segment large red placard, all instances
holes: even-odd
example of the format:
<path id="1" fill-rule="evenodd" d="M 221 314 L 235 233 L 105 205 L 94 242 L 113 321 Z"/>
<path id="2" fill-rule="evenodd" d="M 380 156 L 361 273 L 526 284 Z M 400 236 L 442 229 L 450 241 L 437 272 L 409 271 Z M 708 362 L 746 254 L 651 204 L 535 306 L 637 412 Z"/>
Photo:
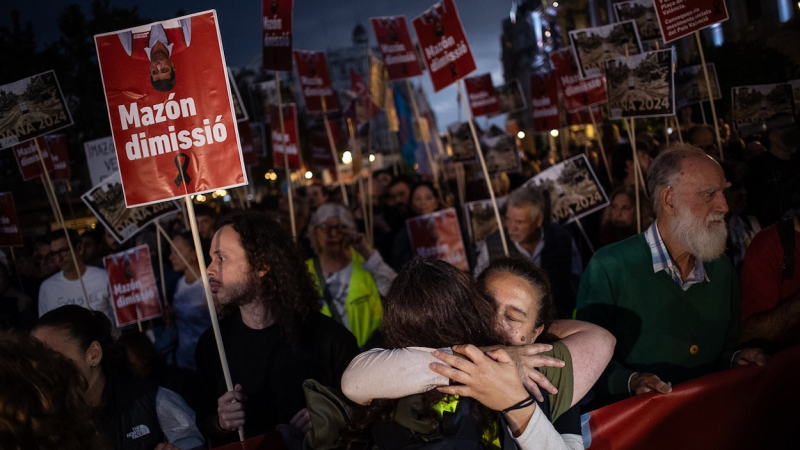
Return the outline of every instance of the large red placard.
<path id="1" fill-rule="evenodd" d="M 434 89 L 438 91 L 467 76 L 477 68 L 464 32 L 456 6 L 453 0 L 441 0 L 413 20 L 413 24 Z"/>
<path id="2" fill-rule="evenodd" d="M 114 313 L 117 327 L 121 327 L 135 323 L 140 320 L 146 320 L 161 316 L 162 311 L 148 246 L 142 245 L 128 250 L 105 257 L 104 262 L 109 279 Z"/>
<path id="3" fill-rule="evenodd" d="M 67 138 L 65 134 L 53 134 L 44 136 L 53 166 L 53 170 L 51 173 L 51 179 L 56 180 L 69 181 L 71 173 L 70 171 L 69 164 L 67 144 Z"/>
<path id="4" fill-rule="evenodd" d="M 334 111 L 338 110 L 338 102 L 332 84 L 325 53 L 313 51 L 294 50 L 293 54 L 299 82 L 304 99 L 307 112 L 313 112 Z M 325 106 L 323 109 L 323 97 L 325 102 Z"/>
<path id="5" fill-rule="evenodd" d="M 390 80 L 402 79 L 421 75 L 422 71 L 415 48 L 410 36 L 404 16 L 370 17 L 370 21 Z"/>
<path id="6" fill-rule="evenodd" d="M 263 66 L 265 70 L 292 71 L 292 24 L 293 0 L 262 0 L 262 32 Z"/>
<path id="7" fill-rule="evenodd" d="M 128 207 L 158 202 L 190 194 L 197 194 L 247 184 L 216 16 L 214 10 L 201 13 L 106 34 L 95 36 L 98 55 L 126 203 Z"/>
<path id="8" fill-rule="evenodd" d="M 565 102 L 566 109 L 569 113 L 607 102 L 606 82 L 602 76 L 582 79 L 571 48 L 567 47 L 551 53 L 550 58 L 558 76 L 559 86 Z"/>
<path id="9" fill-rule="evenodd" d="M 476 117 L 486 115 L 490 116 L 500 113 L 500 105 L 497 93 L 492 81 L 491 76 L 489 73 L 482 75 L 468 78 L 464 80 L 468 99 L 473 116 Z"/>
<path id="10" fill-rule="evenodd" d="M 448 208 L 444 210 L 408 219 L 406 223 L 407 230 L 415 255 L 425 258 L 431 258 L 443 260 L 464 271 L 468 271 L 469 269 L 457 215 L 454 208 Z"/>
<path id="11" fill-rule="evenodd" d="M 0 193 L 0 246 L 21 247 L 24 245 L 23 238 L 17 215 L 13 196 L 11 192 Z"/>
<path id="12" fill-rule="evenodd" d="M 284 124 L 283 128 L 285 133 L 281 139 L 281 127 L 280 123 L 279 110 L 276 105 L 270 105 L 270 115 L 271 143 L 273 151 L 273 166 L 277 168 L 284 168 L 284 150 L 288 151 L 288 156 L 289 166 L 291 170 L 300 170 L 301 168 L 299 153 L 299 139 L 297 129 L 297 116 L 295 104 L 283 104 L 283 118 Z"/>
<path id="13" fill-rule="evenodd" d="M 728 14 L 724 0 L 653 0 L 665 43 L 668 43 L 722 21 L 728 20 Z"/>
<path id="14" fill-rule="evenodd" d="M 40 151 L 48 172 L 53 172 L 53 165 L 47 145 L 46 140 L 42 137 L 38 137 L 27 141 L 22 144 L 14 145 L 12 150 L 23 178 L 26 181 L 37 178 L 43 175 L 44 173 L 39 156 Z M 37 141 L 39 148 L 37 152 Z"/>

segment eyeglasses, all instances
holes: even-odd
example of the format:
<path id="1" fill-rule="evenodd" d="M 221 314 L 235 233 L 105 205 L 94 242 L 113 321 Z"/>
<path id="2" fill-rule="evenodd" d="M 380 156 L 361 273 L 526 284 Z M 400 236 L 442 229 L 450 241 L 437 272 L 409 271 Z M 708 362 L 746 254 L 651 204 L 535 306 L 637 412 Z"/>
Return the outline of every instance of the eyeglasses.
<path id="1" fill-rule="evenodd" d="M 347 225 L 343 224 L 330 225 L 326 223 L 323 223 L 316 228 L 322 232 L 329 233 L 334 230 L 342 234 L 349 232 L 349 227 Z"/>
<path id="2" fill-rule="evenodd" d="M 69 248 L 65 248 L 58 250 L 49 252 L 45 255 L 45 259 L 50 260 L 58 258 L 65 258 L 70 255 L 70 251 Z"/>

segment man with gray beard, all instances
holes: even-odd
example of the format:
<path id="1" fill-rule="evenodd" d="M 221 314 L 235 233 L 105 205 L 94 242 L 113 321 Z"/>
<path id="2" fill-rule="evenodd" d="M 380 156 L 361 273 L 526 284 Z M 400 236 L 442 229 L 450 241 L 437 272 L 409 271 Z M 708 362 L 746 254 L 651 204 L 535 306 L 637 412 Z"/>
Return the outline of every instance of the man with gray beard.
<path id="1" fill-rule="evenodd" d="M 652 164 L 648 173 L 648 187 L 653 196 L 656 221 L 643 233 L 603 248 L 592 258 L 582 278 L 577 301 L 577 318 L 600 325 L 614 334 L 617 340 L 614 357 L 594 388 L 598 407 L 643 392 L 671 393 L 673 385 L 719 370 L 745 364 L 765 365 L 766 357 L 760 349 L 750 348 L 738 351 L 740 298 L 739 281 L 728 257 L 724 255 L 727 233 L 724 218 L 728 208 L 723 192 L 728 186 L 722 168 L 714 159 L 695 147 L 682 144 L 660 154 Z"/>

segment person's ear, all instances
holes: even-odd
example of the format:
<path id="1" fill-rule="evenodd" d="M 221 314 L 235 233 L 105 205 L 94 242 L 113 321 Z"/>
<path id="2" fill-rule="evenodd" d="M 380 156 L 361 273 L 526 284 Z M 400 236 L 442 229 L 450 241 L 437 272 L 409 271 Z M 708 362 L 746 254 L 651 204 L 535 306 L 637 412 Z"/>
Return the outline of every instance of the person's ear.
<path id="1" fill-rule="evenodd" d="M 542 227 L 544 218 L 544 213 L 542 213 L 538 215 L 534 222 L 537 229 L 541 227 Z"/>
<path id="2" fill-rule="evenodd" d="M 536 342 L 537 338 L 541 335 L 544 329 L 544 324 L 543 324 L 538 327 L 534 328 L 533 332 L 531 336 L 531 344 L 535 342 Z"/>
<path id="3" fill-rule="evenodd" d="M 674 188 L 668 187 L 661 191 L 659 197 L 662 208 L 666 213 L 670 215 L 674 215 L 675 208 L 674 205 Z"/>
<path id="4" fill-rule="evenodd" d="M 265 266 L 265 268 L 257 272 L 259 278 L 261 278 L 268 273 L 271 268 L 269 266 Z"/>
<path id="5" fill-rule="evenodd" d="M 102 360 L 103 356 L 103 351 L 101 345 L 97 341 L 93 341 L 86 350 L 85 354 L 85 358 L 86 362 L 90 367 L 94 368 L 98 366 Z"/>

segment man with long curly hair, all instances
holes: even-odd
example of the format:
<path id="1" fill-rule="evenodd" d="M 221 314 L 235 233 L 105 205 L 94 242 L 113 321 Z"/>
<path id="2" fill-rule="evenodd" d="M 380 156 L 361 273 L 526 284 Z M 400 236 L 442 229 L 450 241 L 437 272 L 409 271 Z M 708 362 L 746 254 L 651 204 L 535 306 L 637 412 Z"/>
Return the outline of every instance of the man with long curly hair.
<path id="1" fill-rule="evenodd" d="M 211 290 L 217 302 L 230 311 L 220 322 L 220 329 L 235 390 L 227 391 L 213 334 L 210 328 L 201 336 L 196 349 L 197 372 L 201 380 L 201 404 L 198 408 L 198 422 L 215 445 L 236 441 L 236 429 L 242 425 L 248 437 L 259 435 L 285 424 L 284 433 L 305 432 L 310 428 L 310 419 L 306 410 L 302 382 L 307 379 L 314 379 L 325 385 L 338 388 L 344 371 L 358 350 L 354 336 L 342 326 L 319 312 L 319 296 L 295 245 L 278 224 L 260 212 L 244 211 L 235 213 L 222 220 L 211 244 L 212 261 L 208 268 Z"/>

